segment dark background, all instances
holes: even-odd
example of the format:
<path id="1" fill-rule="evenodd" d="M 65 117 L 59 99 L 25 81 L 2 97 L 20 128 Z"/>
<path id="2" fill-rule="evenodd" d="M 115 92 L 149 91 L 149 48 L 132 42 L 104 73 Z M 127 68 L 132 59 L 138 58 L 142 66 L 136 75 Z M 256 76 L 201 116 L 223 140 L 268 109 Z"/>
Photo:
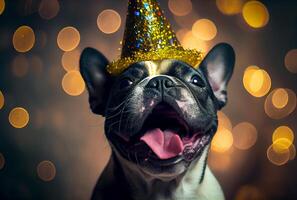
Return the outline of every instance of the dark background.
<path id="1" fill-rule="evenodd" d="M 61 81 L 65 71 L 61 65 L 61 59 L 63 52 L 58 48 L 56 40 L 59 32 L 64 26 L 75 26 L 80 32 L 81 40 L 78 48 L 82 50 L 88 46 L 96 48 L 103 52 L 109 59 L 114 59 L 119 54 L 118 50 L 123 33 L 127 0 L 61 0 L 59 14 L 51 20 L 43 20 L 38 13 L 39 0 L 6 0 L 6 9 L 0 17 L 0 89 L 5 97 L 5 105 L 0 111 L 0 152 L 5 156 L 5 166 L 0 172 L 0 199 L 88 199 L 99 175 L 107 160 L 110 150 L 103 133 L 103 118 L 93 115 L 89 110 L 86 91 L 78 97 L 69 96 L 61 89 Z M 274 200 L 297 199 L 297 164 L 296 159 L 282 166 L 275 166 L 267 159 L 266 152 L 267 148 L 271 143 L 271 136 L 275 128 L 281 125 L 289 125 L 293 131 L 297 130 L 296 110 L 287 117 L 279 120 L 270 119 L 265 113 L 263 106 L 266 97 L 256 98 L 248 94 L 242 84 L 243 73 L 246 67 L 253 64 L 260 66 L 268 72 L 272 80 L 272 88 L 284 87 L 292 89 L 296 94 L 297 88 L 296 74 L 289 73 L 284 65 L 284 57 L 289 50 L 297 47 L 297 2 L 293 0 L 279 1 L 262 1 L 268 9 L 270 14 L 270 22 L 263 28 L 255 30 L 246 25 L 240 15 L 234 16 L 226 16 L 219 12 L 214 1 L 193 0 L 193 10 L 198 18 L 208 18 L 215 22 L 218 32 L 217 38 L 207 43 L 210 47 L 219 42 L 228 42 L 234 47 L 237 57 L 235 72 L 229 87 L 229 102 L 223 112 L 227 114 L 231 120 L 233 125 L 243 121 L 247 121 L 253 124 L 258 130 L 258 139 L 256 145 L 247 151 L 233 150 L 231 157 L 231 165 L 225 170 L 213 170 L 222 186 L 227 199 L 234 199 L 239 189 L 244 185 L 249 185 L 255 187 L 261 195 L 257 198 L 251 197 L 245 199 L 265 199 Z M 21 54 L 14 50 L 12 43 L 12 37 L 15 30 L 22 25 L 29 25 L 36 33 L 36 42 L 34 48 L 25 54 L 29 58 L 37 55 L 42 61 L 42 70 L 37 73 L 30 67 L 25 77 L 14 77 L 11 68 L 11 64 L 15 56 Z M 120 13 L 122 21 L 119 31 L 110 35 L 100 32 L 96 23 L 97 15 L 105 9 L 113 9 Z M 24 129 L 15 129 L 9 124 L 8 119 L 9 112 L 16 106 L 21 106 L 27 109 L 30 114 L 30 122 Z M 56 176 L 51 182 L 45 182 L 39 179 L 36 170 L 37 164 L 44 160 L 51 160 L 56 166 Z M 182 28 L 176 22 L 172 13 L 168 10 L 167 1 L 159 0 L 175 30 Z M 47 40 L 45 45 L 40 45 L 38 33 L 46 33 Z M 190 28 L 193 24 L 189 22 L 186 26 Z"/>

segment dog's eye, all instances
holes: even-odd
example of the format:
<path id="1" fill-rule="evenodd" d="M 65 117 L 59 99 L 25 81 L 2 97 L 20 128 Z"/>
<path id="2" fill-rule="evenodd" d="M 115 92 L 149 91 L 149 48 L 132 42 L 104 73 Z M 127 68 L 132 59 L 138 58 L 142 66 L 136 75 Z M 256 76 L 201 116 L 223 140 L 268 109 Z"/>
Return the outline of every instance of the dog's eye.
<path id="1" fill-rule="evenodd" d="M 120 84 L 120 88 L 123 89 L 128 87 L 134 83 L 130 80 L 132 79 L 126 78 L 125 78 L 121 80 Z"/>
<path id="2" fill-rule="evenodd" d="M 191 78 L 191 83 L 197 86 L 201 87 L 205 87 L 205 83 L 204 82 L 199 76 L 195 75 Z"/>

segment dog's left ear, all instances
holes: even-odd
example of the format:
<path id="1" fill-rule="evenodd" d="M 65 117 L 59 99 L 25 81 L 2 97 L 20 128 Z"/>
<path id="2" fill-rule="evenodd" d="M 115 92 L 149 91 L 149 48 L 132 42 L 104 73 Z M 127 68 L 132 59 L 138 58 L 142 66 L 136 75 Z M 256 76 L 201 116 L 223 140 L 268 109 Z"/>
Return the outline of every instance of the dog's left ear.
<path id="1" fill-rule="evenodd" d="M 207 78 L 218 101 L 218 109 L 220 109 L 226 105 L 227 101 L 227 85 L 233 73 L 234 66 L 235 62 L 235 54 L 233 48 L 228 44 L 224 43 L 220 43 L 214 47 L 207 55 L 200 65 L 199 70 L 200 68 Z"/>
<path id="2" fill-rule="evenodd" d="M 107 72 L 106 68 L 109 63 L 107 59 L 103 54 L 96 50 L 92 48 L 86 48 L 82 53 L 80 60 L 80 71 L 85 82 L 89 93 L 89 101 L 92 112 L 104 116 L 105 114 L 105 109 L 107 100 L 111 86 L 112 82 L 112 78 Z"/>

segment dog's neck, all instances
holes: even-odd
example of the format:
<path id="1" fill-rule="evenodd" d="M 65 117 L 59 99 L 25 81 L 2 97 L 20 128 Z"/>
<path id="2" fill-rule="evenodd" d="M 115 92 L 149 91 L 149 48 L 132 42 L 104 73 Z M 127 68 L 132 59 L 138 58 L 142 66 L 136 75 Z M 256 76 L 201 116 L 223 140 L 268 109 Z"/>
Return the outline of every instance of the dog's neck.
<path id="1" fill-rule="evenodd" d="M 156 178 L 142 171 L 137 165 L 126 160 L 115 151 L 114 152 L 108 165 L 105 169 L 95 189 L 93 199 L 117 199 L 152 200 L 179 200 L 183 199 L 200 200 L 212 199 L 223 200 L 224 198 L 223 194 L 219 185 L 215 178 L 210 171 L 206 164 L 206 160 L 208 152 L 208 148 L 206 148 L 198 161 L 191 164 L 186 172 L 170 178 Z"/>
<path id="2" fill-rule="evenodd" d="M 172 177 L 166 178 L 155 177 L 146 173 L 139 167 L 135 164 L 130 162 L 123 158 L 117 153 L 115 153 L 123 170 L 124 175 L 128 185 L 131 190 L 133 199 L 168 200 L 186 199 L 205 199 L 205 191 L 201 191 L 199 190 L 204 183 L 205 175 L 209 178 L 209 174 L 205 174 L 205 171 L 207 166 L 206 161 L 207 156 L 208 152 L 208 148 L 206 148 L 198 161 L 192 163 L 189 167 L 187 171 L 181 174 Z"/>
<path id="3" fill-rule="evenodd" d="M 184 174 L 180 174 L 173 177 L 167 177 L 169 178 L 161 177 L 155 177 L 145 172 L 138 166 L 132 162 L 128 161 L 115 152 L 115 156 L 116 156 L 123 170 L 124 175 L 133 197 L 133 199 L 153 199 L 151 200 L 160 199 L 165 199 L 167 198 L 172 199 L 173 192 L 177 189 L 181 182 Z"/>

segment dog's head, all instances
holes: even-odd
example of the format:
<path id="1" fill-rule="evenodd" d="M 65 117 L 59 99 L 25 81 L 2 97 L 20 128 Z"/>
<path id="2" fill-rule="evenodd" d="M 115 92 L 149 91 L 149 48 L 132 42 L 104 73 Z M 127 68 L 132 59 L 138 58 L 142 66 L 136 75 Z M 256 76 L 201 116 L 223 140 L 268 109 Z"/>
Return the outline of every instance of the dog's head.
<path id="1" fill-rule="evenodd" d="M 105 133 L 113 147 L 123 158 L 137 165 L 149 174 L 175 176 L 184 172 L 191 164 L 199 159 L 203 151 L 206 151 L 217 129 L 217 111 L 227 103 L 227 84 L 232 75 L 235 59 L 233 48 L 227 44 L 219 44 L 211 50 L 201 63 L 197 70 L 183 62 L 175 60 L 146 61 L 135 63 L 129 67 L 120 75 L 116 77 L 109 75 L 106 69 L 109 62 L 100 52 L 90 48 L 85 49 L 82 54 L 80 62 L 80 69 L 88 89 L 90 106 L 93 112 L 105 116 Z"/>

